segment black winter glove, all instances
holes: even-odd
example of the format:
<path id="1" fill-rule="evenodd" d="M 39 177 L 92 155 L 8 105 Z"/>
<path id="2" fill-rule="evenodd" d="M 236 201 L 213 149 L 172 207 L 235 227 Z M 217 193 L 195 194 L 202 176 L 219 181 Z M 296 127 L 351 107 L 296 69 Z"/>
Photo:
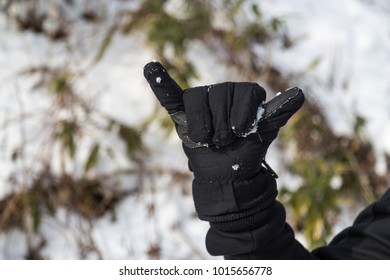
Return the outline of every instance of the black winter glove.
<path id="1" fill-rule="evenodd" d="M 193 192 L 195 207 L 200 219 L 210 222 L 211 226 L 221 231 L 232 232 L 248 230 L 268 221 L 274 209 L 274 204 L 277 193 L 275 179 L 276 175 L 268 166 L 264 168 L 266 152 L 269 146 L 276 137 L 279 130 L 300 107 L 304 101 L 304 96 L 300 88 L 291 88 L 264 104 L 267 92 L 256 83 L 239 82 L 241 83 L 229 82 L 192 88 L 183 91 L 171 77 L 159 62 L 150 62 L 144 68 L 144 75 L 161 104 L 168 112 L 175 123 L 177 131 L 183 142 L 183 148 L 189 160 L 189 168 L 194 173 Z"/>

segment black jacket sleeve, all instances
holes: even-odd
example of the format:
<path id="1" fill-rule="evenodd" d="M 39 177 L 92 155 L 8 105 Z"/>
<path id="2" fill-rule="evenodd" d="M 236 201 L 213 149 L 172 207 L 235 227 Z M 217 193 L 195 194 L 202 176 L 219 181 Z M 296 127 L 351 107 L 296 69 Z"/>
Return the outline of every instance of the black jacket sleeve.
<path id="1" fill-rule="evenodd" d="M 344 259 L 367 260 L 377 259 L 388 260 L 390 259 L 390 188 L 380 199 L 362 210 L 355 220 L 352 226 L 345 229 L 335 236 L 331 242 L 326 246 L 315 249 L 312 253 L 314 256 L 320 259 Z"/>
<path id="2" fill-rule="evenodd" d="M 378 201 L 373 203 L 361 211 L 352 225 L 343 230 L 333 238 L 329 244 L 318 248 L 311 252 L 306 249 L 295 239 L 293 229 L 285 222 L 285 208 L 277 201 L 274 202 L 269 220 L 257 224 L 256 227 L 242 231 L 230 232 L 219 230 L 214 227 L 212 223 L 207 235 L 206 242 L 209 252 L 214 255 L 224 255 L 225 259 L 231 260 L 248 259 L 284 259 L 295 260 L 299 259 L 356 260 L 390 260 L 390 188 Z"/>
<path id="3" fill-rule="evenodd" d="M 315 259 L 315 257 L 296 240 L 292 229 L 286 222 L 286 214 L 284 206 L 276 200 L 274 195 L 271 201 L 266 202 L 267 207 L 262 207 L 257 211 L 252 211 L 253 213 L 244 213 L 239 217 L 226 223 L 223 221 L 210 221 L 210 228 L 206 237 L 206 244 L 208 252 L 212 255 L 224 255 L 225 259 Z M 255 177 L 260 177 L 253 180 L 246 180 L 241 182 L 240 188 L 257 189 L 273 190 L 276 191 L 276 184 L 275 179 L 265 168 Z M 262 192 L 257 199 L 261 205 L 265 205 L 261 201 Z M 267 200 L 271 197 L 267 194 Z"/>

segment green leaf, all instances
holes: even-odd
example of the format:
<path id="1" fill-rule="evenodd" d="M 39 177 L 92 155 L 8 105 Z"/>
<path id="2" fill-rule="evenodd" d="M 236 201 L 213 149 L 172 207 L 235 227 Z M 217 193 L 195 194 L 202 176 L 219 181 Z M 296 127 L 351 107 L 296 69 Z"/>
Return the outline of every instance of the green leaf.
<path id="1" fill-rule="evenodd" d="M 78 127 L 76 123 L 75 122 L 63 121 L 61 124 L 60 129 L 57 134 L 58 139 L 62 142 L 64 146 L 68 151 L 71 158 L 73 158 L 75 154 L 76 150 L 76 146 L 74 138 L 74 136 L 77 132 Z"/>
<path id="2" fill-rule="evenodd" d="M 33 227 L 34 232 L 37 232 L 39 228 L 41 221 L 41 212 L 40 205 L 38 199 L 38 197 L 33 196 L 29 198 L 32 212 L 31 211 Z"/>
<path id="3" fill-rule="evenodd" d="M 117 211 L 115 208 L 116 207 L 114 207 L 110 209 L 110 220 L 112 223 L 116 222 L 118 218 Z"/>
<path id="4" fill-rule="evenodd" d="M 117 29 L 116 27 L 113 27 L 109 29 L 109 30 L 106 34 L 101 45 L 97 54 L 95 58 L 95 63 L 100 61 L 102 59 L 106 52 L 109 46 L 111 45 L 112 41 L 112 40 Z"/>
<path id="5" fill-rule="evenodd" d="M 136 151 L 141 150 L 142 146 L 142 142 L 141 137 L 137 131 L 133 128 L 129 126 L 121 124 L 120 126 L 119 133 L 120 138 L 125 142 L 127 150 L 128 157 L 132 157 Z"/>
<path id="6" fill-rule="evenodd" d="M 353 127 L 354 131 L 354 133 L 357 137 L 361 132 L 366 123 L 366 119 L 364 117 L 357 115 L 355 119 L 354 128 Z"/>
<path id="7" fill-rule="evenodd" d="M 71 158 L 75 158 L 74 157 L 76 150 L 76 145 L 75 143 L 73 134 L 69 131 L 68 142 L 67 142 L 69 154 Z"/>
<path id="8" fill-rule="evenodd" d="M 54 93 L 60 93 L 65 89 L 67 85 L 67 81 L 66 77 L 62 76 L 59 77 L 55 76 L 54 76 L 49 83 L 49 90 Z"/>
<path id="9" fill-rule="evenodd" d="M 318 56 L 312 60 L 307 67 L 307 69 L 308 71 L 313 70 L 321 63 L 322 57 L 320 56 Z"/>
<path id="10" fill-rule="evenodd" d="M 233 19 L 235 16 L 240 10 L 245 0 L 237 0 L 233 5 L 228 13 L 228 17 L 231 19 Z"/>
<path id="11" fill-rule="evenodd" d="M 91 150 L 91 152 L 85 165 L 85 172 L 87 172 L 96 165 L 98 158 L 100 148 L 99 144 L 96 143 Z"/>
<path id="12" fill-rule="evenodd" d="M 277 18 L 273 18 L 271 21 L 271 27 L 274 32 L 280 31 L 278 30 L 282 27 L 283 21 L 281 19 Z"/>
<path id="13" fill-rule="evenodd" d="M 254 14 L 255 14 L 257 18 L 261 18 L 262 15 L 260 10 L 257 4 L 252 4 L 252 10 Z"/>

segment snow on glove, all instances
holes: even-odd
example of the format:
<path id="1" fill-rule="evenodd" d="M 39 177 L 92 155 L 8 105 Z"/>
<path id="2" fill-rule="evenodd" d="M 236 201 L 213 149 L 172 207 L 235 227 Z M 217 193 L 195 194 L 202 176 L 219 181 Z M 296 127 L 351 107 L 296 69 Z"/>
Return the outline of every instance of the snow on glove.
<path id="1" fill-rule="evenodd" d="M 193 192 L 195 207 L 200 219 L 208 221 L 215 227 L 223 231 L 240 231 L 249 229 L 267 221 L 272 212 L 277 192 L 274 173 L 263 167 L 264 160 L 269 146 L 276 137 L 279 130 L 302 105 L 305 97 L 299 88 L 291 88 L 264 104 L 266 96 L 265 90 L 256 83 L 240 82 L 228 82 L 192 88 L 183 91 L 171 77 L 159 62 L 150 62 L 144 68 L 144 75 L 162 106 L 166 108 L 176 125 L 177 131 L 183 142 L 183 148 L 189 160 L 190 170 L 194 173 Z"/>

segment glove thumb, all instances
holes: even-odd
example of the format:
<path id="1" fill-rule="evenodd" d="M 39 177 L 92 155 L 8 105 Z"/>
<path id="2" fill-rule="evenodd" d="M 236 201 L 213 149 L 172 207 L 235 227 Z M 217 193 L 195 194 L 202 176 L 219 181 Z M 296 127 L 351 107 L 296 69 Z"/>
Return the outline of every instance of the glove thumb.
<path id="1" fill-rule="evenodd" d="M 286 90 L 265 104 L 265 110 L 260 121 L 259 122 L 257 131 L 262 139 L 266 141 L 272 142 L 276 137 L 280 128 L 285 125 L 295 112 L 299 110 L 303 104 L 305 100 L 302 90 L 296 87 L 294 87 Z"/>

